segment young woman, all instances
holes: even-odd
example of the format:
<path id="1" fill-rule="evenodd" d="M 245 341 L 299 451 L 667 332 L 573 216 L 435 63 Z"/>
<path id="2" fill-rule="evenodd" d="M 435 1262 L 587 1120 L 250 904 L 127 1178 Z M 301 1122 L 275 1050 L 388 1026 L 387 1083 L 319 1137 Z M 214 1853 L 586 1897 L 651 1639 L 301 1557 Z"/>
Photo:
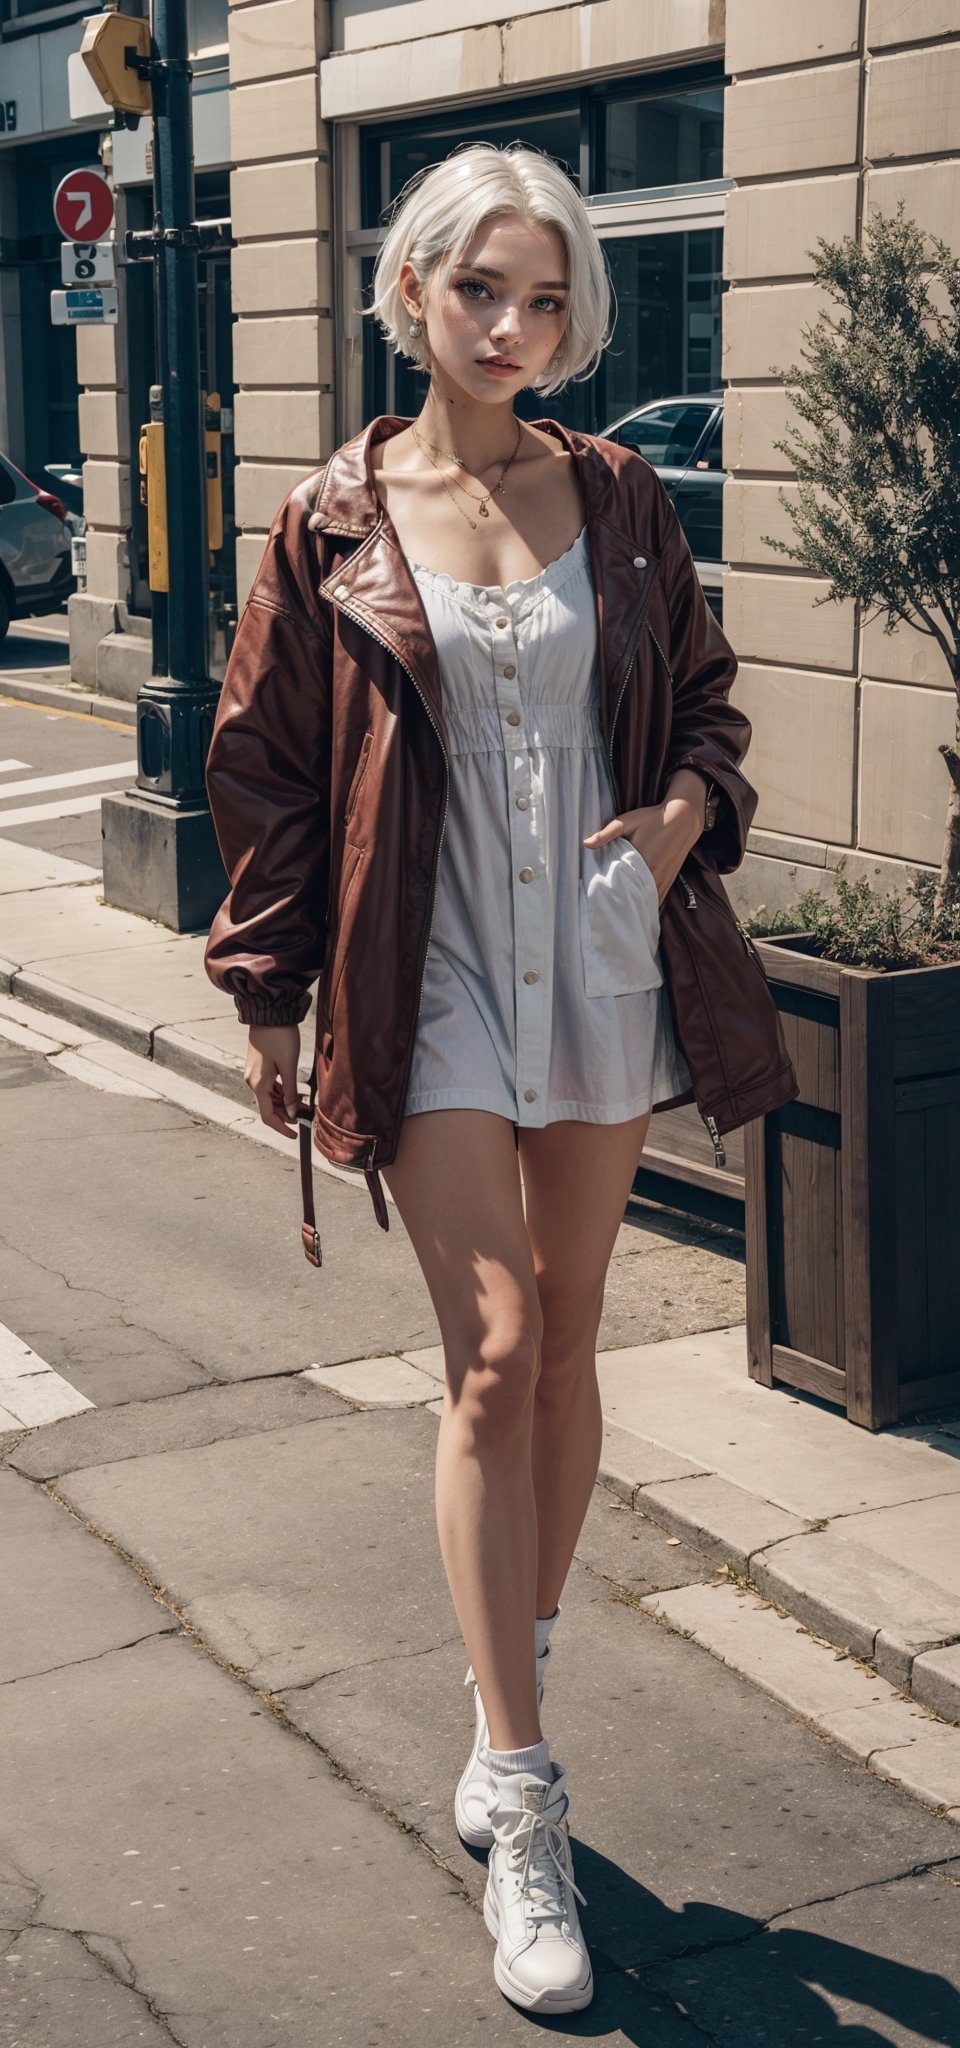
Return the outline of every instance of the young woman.
<path id="1" fill-rule="evenodd" d="M 472 145 L 418 176 L 402 194 L 377 260 L 373 313 L 430 379 L 417 419 L 377 418 L 282 505 L 230 657 L 207 766 L 208 794 L 232 889 L 209 934 L 205 966 L 250 1028 L 246 1076 L 267 1125 L 292 1137 L 302 1115 L 328 1160 L 363 1167 L 381 1226 L 389 1225 L 380 1169 L 423 1269 L 442 1336 L 447 1376 L 436 1463 L 436 1510 L 443 1560 L 470 1659 L 476 1735 L 454 1798 L 461 1837 L 489 1853 L 485 1909 L 500 1990 L 522 2008 L 559 2014 L 590 2003 L 593 1975 L 577 1912 L 565 1773 L 540 1729 L 551 1630 L 597 1472 L 602 1434 L 595 1351 L 608 1265 L 654 1108 L 695 1099 L 722 1160 L 721 1133 L 797 1091 L 766 982 L 717 877 L 740 861 L 757 796 L 738 769 L 751 727 L 727 699 L 736 661 L 703 599 L 687 546 L 657 476 L 638 455 L 549 421 L 521 423 L 512 402 L 525 386 L 545 395 L 594 370 L 611 327 L 608 279 L 589 214 L 566 173 L 535 150 Z M 297 1098 L 298 1030 L 318 976 L 317 1037 L 309 1110 Z M 320 1263 L 310 1198 L 303 1245 Z"/>

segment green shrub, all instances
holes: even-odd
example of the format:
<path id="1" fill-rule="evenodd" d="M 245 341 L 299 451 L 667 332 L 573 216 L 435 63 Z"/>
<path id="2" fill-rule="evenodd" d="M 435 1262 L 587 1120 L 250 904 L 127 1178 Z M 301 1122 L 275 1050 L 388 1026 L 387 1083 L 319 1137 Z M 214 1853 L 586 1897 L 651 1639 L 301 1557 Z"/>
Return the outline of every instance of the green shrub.
<path id="1" fill-rule="evenodd" d="M 960 883 L 948 883 L 937 908 L 938 876 L 926 870 L 913 873 L 905 899 L 892 892 L 881 893 L 866 880 L 848 881 L 842 856 L 835 871 L 836 900 L 826 898 L 818 888 L 805 889 L 787 909 L 770 914 L 762 903 L 751 915 L 741 920 L 753 938 L 801 933 L 819 956 L 845 964 L 891 971 L 960 961 Z"/>

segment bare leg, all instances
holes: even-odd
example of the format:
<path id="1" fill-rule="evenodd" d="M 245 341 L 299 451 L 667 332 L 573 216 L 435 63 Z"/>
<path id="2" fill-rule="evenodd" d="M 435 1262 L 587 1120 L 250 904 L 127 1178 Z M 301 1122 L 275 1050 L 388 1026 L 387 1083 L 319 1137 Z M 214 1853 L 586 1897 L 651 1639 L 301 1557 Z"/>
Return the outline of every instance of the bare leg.
<path id="1" fill-rule="evenodd" d="M 543 1317 L 540 1374 L 536 1384 L 532 1447 L 532 1465 L 538 1524 L 537 1615 L 548 1616 L 556 1610 L 596 1479 L 602 1441 L 602 1416 L 596 1372 L 596 1338 L 602 1312 L 606 1273 L 651 1118 L 650 1113 L 614 1126 L 562 1120 L 540 1129 L 520 1129 L 520 1152 L 526 1207 L 526 1223 Z"/>
<path id="2" fill-rule="evenodd" d="M 403 1120 L 396 1160 L 381 1171 L 413 1244 L 431 1295 L 445 1347 L 446 1382 L 436 1462 L 436 1511 L 441 1550 L 455 1608 L 484 1703 L 492 1746 L 499 1749 L 524 1747 L 540 1740 L 534 1653 L 534 1622 L 538 1550 L 537 1513 L 531 1466 L 531 1440 L 542 1318 L 523 1206 L 519 1164 L 512 1124 L 504 1118 L 478 1110 L 439 1110 L 410 1115 Z"/>

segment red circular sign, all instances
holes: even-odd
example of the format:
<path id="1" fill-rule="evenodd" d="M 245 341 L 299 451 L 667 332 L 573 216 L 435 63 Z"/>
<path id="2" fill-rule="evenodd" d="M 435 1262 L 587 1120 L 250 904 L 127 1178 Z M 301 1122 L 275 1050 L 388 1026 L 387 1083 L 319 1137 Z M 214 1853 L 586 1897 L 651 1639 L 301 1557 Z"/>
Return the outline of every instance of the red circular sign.
<path id="1" fill-rule="evenodd" d="M 114 218 L 113 194 L 104 174 L 88 166 L 71 173 L 62 179 L 55 192 L 53 206 L 55 222 L 68 241 L 91 243 L 102 239 L 107 235 Z"/>

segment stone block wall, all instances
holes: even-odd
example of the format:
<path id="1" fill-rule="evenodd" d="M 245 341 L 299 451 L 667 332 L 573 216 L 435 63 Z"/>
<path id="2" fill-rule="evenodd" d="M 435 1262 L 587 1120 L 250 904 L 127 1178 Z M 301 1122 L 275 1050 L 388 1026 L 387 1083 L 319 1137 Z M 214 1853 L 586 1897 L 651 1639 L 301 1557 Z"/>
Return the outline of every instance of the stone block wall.
<path id="1" fill-rule="evenodd" d="M 334 444 L 330 139 L 320 115 L 319 63 L 329 48 L 329 10 L 324 0 L 233 0 L 230 13 L 231 213 L 236 244 L 232 259 L 234 346 L 238 598 L 242 606 L 257 568 L 272 518 L 287 490 L 331 453 Z"/>
<path id="2" fill-rule="evenodd" d="M 960 248 L 960 17 L 950 0 L 808 0 L 804 8 L 771 7 L 766 0 L 727 0 L 726 39 L 725 174 L 737 182 L 728 199 L 724 257 L 729 289 L 724 298 L 725 462 L 730 476 L 724 492 L 725 624 L 742 663 L 732 694 L 754 723 L 747 771 L 761 793 L 745 861 L 729 884 L 740 910 L 785 905 L 806 885 L 830 889 L 830 872 L 846 854 L 846 874 L 903 891 L 912 865 L 939 866 L 948 786 L 937 744 L 953 735 L 954 695 L 947 666 L 932 641 L 905 627 L 888 636 L 850 603 L 816 605 L 827 586 L 764 544 L 763 535 L 790 536 L 778 491 L 790 488 L 790 459 L 774 445 L 795 415 L 774 368 L 799 361 L 803 328 L 815 317 L 820 295 L 812 280 L 814 243 L 861 232 L 873 207 L 892 214 L 901 198 L 922 227 Z"/>
<path id="3" fill-rule="evenodd" d="M 80 445 L 84 455 L 84 509 L 86 518 L 87 588 L 68 599 L 72 680 L 94 689 L 98 687 L 98 647 L 125 615 L 130 586 L 129 545 L 132 471 L 126 381 L 127 358 L 124 291 L 121 280 L 117 326 L 79 326 L 76 331 Z"/>

